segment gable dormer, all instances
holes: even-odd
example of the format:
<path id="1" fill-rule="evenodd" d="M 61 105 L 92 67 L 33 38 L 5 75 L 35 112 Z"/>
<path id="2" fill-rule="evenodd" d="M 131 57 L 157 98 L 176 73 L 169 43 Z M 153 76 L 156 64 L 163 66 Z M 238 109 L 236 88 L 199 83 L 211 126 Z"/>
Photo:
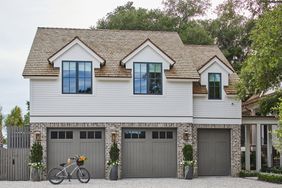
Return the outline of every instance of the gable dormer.
<path id="1" fill-rule="evenodd" d="M 208 95 L 208 99 L 213 100 L 213 99 L 217 100 L 221 100 L 223 99 L 225 95 L 234 95 L 235 91 L 235 89 L 232 81 L 232 90 L 231 87 L 231 83 L 230 79 L 231 75 L 235 75 L 234 70 L 230 65 L 228 65 L 221 60 L 218 56 L 215 56 L 210 59 L 198 69 L 198 71 L 200 75 L 200 83 L 201 87 L 205 86 L 207 90 L 202 94 L 206 94 Z M 196 91 L 196 86 L 195 89 Z"/>
<path id="2" fill-rule="evenodd" d="M 106 63 L 105 59 L 101 57 L 98 53 L 91 48 L 84 42 L 78 37 L 76 37 L 68 43 L 55 53 L 51 56 L 48 59 L 49 63 L 53 64 L 54 67 L 60 67 L 62 61 L 91 61 L 93 64 L 93 68 L 99 68 L 104 65 Z"/>
<path id="3" fill-rule="evenodd" d="M 132 69 L 133 62 L 156 62 L 163 63 L 163 69 L 168 70 L 175 64 L 175 60 L 173 59 L 165 52 L 149 39 L 146 39 L 146 40 L 134 49 L 121 60 L 120 63 L 123 67 L 124 65 L 126 69 Z"/>

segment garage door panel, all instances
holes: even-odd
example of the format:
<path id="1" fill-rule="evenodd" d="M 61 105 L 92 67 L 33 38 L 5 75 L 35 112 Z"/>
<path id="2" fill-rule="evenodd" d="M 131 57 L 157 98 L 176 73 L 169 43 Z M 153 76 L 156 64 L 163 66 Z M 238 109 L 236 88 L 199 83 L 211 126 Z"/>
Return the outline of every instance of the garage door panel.
<path id="1" fill-rule="evenodd" d="M 209 176 L 212 175 L 230 175 L 230 130 L 226 129 L 200 129 L 202 130 L 198 130 L 198 157 L 199 175 Z"/>
<path id="2" fill-rule="evenodd" d="M 154 177 L 174 177 L 176 173 L 175 168 L 174 169 L 176 162 L 176 155 L 167 155 L 170 154 L 176 153 L 175 147 L 175 143 L 171 142 L 167 142 L 163 141 L 165 142 L 157 142 L 153 143 L 153 154 L 152 152 L 153 158 L 152 164 L 153 166 L 153 171 L 152 173 Z"/>

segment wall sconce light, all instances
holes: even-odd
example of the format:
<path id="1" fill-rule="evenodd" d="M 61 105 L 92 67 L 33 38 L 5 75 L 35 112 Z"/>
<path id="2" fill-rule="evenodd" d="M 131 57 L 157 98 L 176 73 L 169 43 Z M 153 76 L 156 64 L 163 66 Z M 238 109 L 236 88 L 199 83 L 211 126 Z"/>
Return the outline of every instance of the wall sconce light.
<path id="1" fill-rule="evenodd" d="M 116 132 L 112 132 L 111 135 L 113 144 L 114 143 L 116 142 L 116 138 L 117 134 Z"/>
<path id="2" fill-rule="evenodd" d="M 185 131 L 183 134 L 183 138 L 186 142 L 188 139 L 189 135 L 188 131 Z"/>
<path id="3" fill-rule="evenodd" d="M 35 135 L 35 141 L 39 142 L 40 140 L 41 142 L 41 133 L 40 132 L 36 132 Z"/>

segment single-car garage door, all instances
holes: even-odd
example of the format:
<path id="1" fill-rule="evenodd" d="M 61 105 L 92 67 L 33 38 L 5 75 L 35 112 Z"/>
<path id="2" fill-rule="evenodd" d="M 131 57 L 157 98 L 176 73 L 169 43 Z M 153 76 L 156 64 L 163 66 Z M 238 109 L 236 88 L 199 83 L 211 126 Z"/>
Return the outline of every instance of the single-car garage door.
<path id="1" fill-rule="evenodd" d="M 48 165 L 48 171 L 52 168 L 57 167 L 61 163 L 66 163 L 67 159 L 76 155 L 84 155 L 87 157 L 87 161 L 85 163 L 84 167 L 87 168 L 90 173 L 92 178 L 104 178 L 105 165 L 104 156 L 104 129 L 48 129 L 48 160 L 47 158 Z"/>
<path id="2" fill-rule="evenodd" d="M 138 177 L 176 177 L 177 162 L 176 157 L 177 156 L 176 149 L 176 129 L 123 129 L 123 140 L 122 153 L 123 167 L 122 171 L 125 178 Z"/>
<path id="3" fill-rule="evenodd" d="M 230 175 L 231 160 L 230 159 L 230 130 L 226 129 L 198 129 L 198 165 L 199 169 L 198 170 L 198 174 L 204 176 L 223 176 Z"/>

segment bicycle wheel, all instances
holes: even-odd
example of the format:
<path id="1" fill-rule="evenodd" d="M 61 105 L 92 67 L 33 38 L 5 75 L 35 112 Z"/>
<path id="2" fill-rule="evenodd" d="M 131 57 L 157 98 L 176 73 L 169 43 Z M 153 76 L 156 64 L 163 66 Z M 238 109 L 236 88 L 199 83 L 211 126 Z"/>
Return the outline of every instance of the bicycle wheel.
<path id="1" fill-rule="evenodd" d="M 87 169 L 83 168 L 79 168 L 77 171 L 77 176 L 78 180 L 82 183 L 88 183 L 90 179 L 90 174 Z"/>
<path id="2" fill-rule="evenodd" d="M 65 175 L 64 171 L 61 171 L 63 170 L 58 168 L 55 168 L 51 169 L 48 173 L 48 179 L 50 183 L 54 184 L 58 184 L 62 183 L 63 179 L 64 181 Z"/>

